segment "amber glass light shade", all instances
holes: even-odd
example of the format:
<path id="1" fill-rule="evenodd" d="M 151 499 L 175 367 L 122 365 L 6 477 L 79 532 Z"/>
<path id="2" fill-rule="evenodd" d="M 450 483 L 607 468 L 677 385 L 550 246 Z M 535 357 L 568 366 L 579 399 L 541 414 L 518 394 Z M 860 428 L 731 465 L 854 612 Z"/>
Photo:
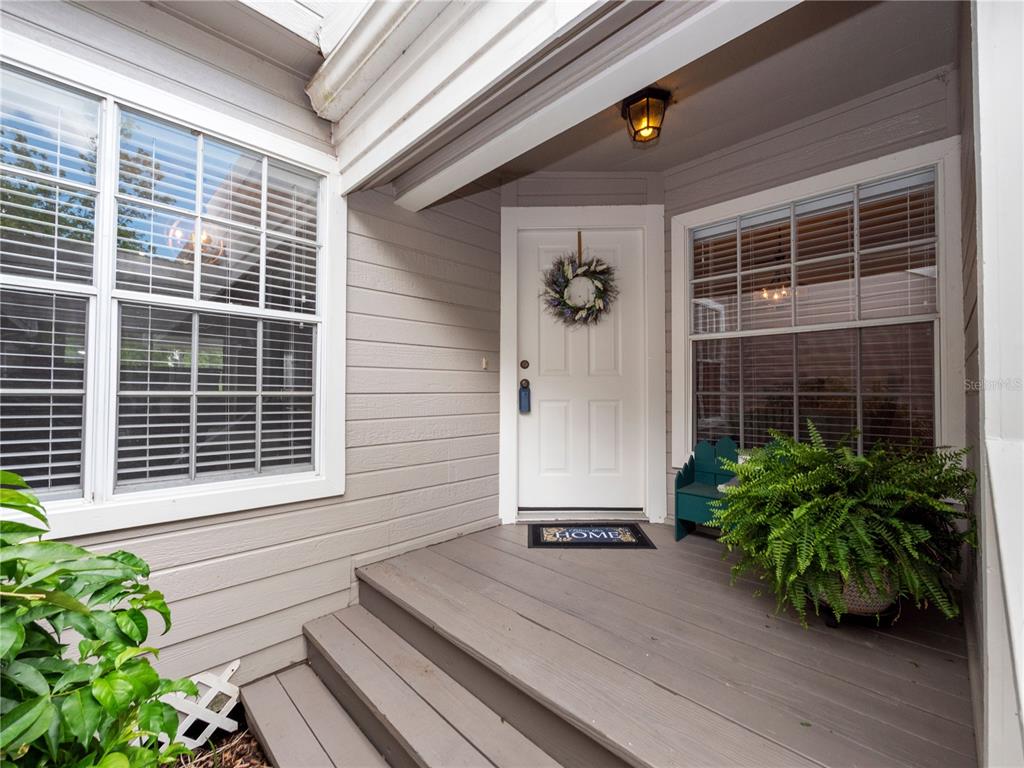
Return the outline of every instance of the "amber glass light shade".
<path id="1" fill-rule="evenodd" d="M 637 143 L 645 143 L 653 141 L 659 137 L 663 123 L 665 111 L 670 94 L 666 91 L 655 88 L 647 88 L 624 100 L 622 104 L 622 115 L 626 122 L 628 132 L 632 140 Z"/>

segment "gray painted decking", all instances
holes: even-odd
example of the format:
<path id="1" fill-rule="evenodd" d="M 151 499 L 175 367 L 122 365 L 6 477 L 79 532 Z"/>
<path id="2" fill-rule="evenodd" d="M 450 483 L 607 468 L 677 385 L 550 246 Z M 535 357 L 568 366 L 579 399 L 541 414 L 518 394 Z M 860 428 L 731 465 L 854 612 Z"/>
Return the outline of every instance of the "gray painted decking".
<path id="1" fill-rule="evenodd" d="M 647 526 L 657 551 L 527 549 L 525 525 L 489 529 L 361 569 L 360 578 L 432 629 L 629 763 L 655 765 L 975 766 L 976 762 L 963 626 L 929 613 L 905 612 L 893 631 L 849 626 L 831 630 L 816 620 L 805 630 L 791 617 L 775 615 L 773 599 L 753 596 L 754 582 L 729 585 L 729 564 L 721 559 L 722 547 L 711 539 L 693 535 L 676 544 L 667 526 Z"/>

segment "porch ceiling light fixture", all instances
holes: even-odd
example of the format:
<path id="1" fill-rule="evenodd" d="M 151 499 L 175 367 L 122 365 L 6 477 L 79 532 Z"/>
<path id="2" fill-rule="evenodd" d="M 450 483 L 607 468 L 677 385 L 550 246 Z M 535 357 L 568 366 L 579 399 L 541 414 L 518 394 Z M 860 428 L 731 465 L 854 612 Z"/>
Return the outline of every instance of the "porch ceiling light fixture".
<path id="1" fill-rule="evenodd" d="M 642 144 L 654 141 L 659 137 L 666 109 L 670 95 L 668 91 L 653 87 L 648 87 L 632 95 L 622 102 L 621 113 L 626 122 L 629 135 L 634 143 Z"/>

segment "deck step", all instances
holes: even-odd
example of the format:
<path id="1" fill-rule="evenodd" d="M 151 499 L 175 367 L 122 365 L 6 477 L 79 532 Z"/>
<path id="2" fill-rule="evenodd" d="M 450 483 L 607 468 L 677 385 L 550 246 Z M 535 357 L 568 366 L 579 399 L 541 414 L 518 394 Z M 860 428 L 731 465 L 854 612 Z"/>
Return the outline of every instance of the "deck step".
<path id="1" fill-rule="evenodd" d="M 484 597 L 435 565 L 429 552 L 415 552 L 359 569 L 360 603 L 563 765 L 657 765 L 808 766 L 814 763 L 768 739 L 751 738 L 749 731 L 644 678 L 628 674 L 623 667 Z"/>
<path id="2" fill-rule="evenodd" d="M 357 766 L 361 768 L 386 768 L 387 763 L 309 666 L 303 665 L 286 670 L 243 687 L 241 693 L 248 721 L 276 768 L 337 768 Z"/>
<path id="3" fill-rule="evenodd" d="M 306 624 L 305 629 L 311 666 L 391 766 L 525 766 L 556 766 L 553 760 L 374 616 L 358 605 Z"/>

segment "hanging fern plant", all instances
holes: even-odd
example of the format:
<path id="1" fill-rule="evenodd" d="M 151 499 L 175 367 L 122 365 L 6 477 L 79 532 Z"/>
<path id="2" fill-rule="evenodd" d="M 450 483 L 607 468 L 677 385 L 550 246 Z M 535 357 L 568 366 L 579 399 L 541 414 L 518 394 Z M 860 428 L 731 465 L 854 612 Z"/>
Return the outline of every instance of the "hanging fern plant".
<path id="1" fill-rule="evenodd" d="M 927 450 L 876 445 L 863 455 L 857 455 L 846 441 L 835 447 L 828 447 L 813 423 L 808 422 L 810 441 L 803 443 L 781 433 L 773 433 L 773 443 L 752 452 L 745 463 L 722 462 L 740 478 L 737 486 L 727 489 L 712 523 L 722 530 L 721 542 L 741 553 L 732 577 L 752 571 L 772 587 L 781 610 L 790 605 L 805 625 L 809 606 L 817 614 L 823 605 L 838 619 L 846 612 L 851 594 L 869 599 L 880 594 L 910 599 L 919 606 L 934 604 L 950 619 L 959 614 L 954 587 L 964 543 L 975 545 L 974 519 L 969 507 L 975 484 L 974 474 L 962 467 L 966 450 Z"/>

